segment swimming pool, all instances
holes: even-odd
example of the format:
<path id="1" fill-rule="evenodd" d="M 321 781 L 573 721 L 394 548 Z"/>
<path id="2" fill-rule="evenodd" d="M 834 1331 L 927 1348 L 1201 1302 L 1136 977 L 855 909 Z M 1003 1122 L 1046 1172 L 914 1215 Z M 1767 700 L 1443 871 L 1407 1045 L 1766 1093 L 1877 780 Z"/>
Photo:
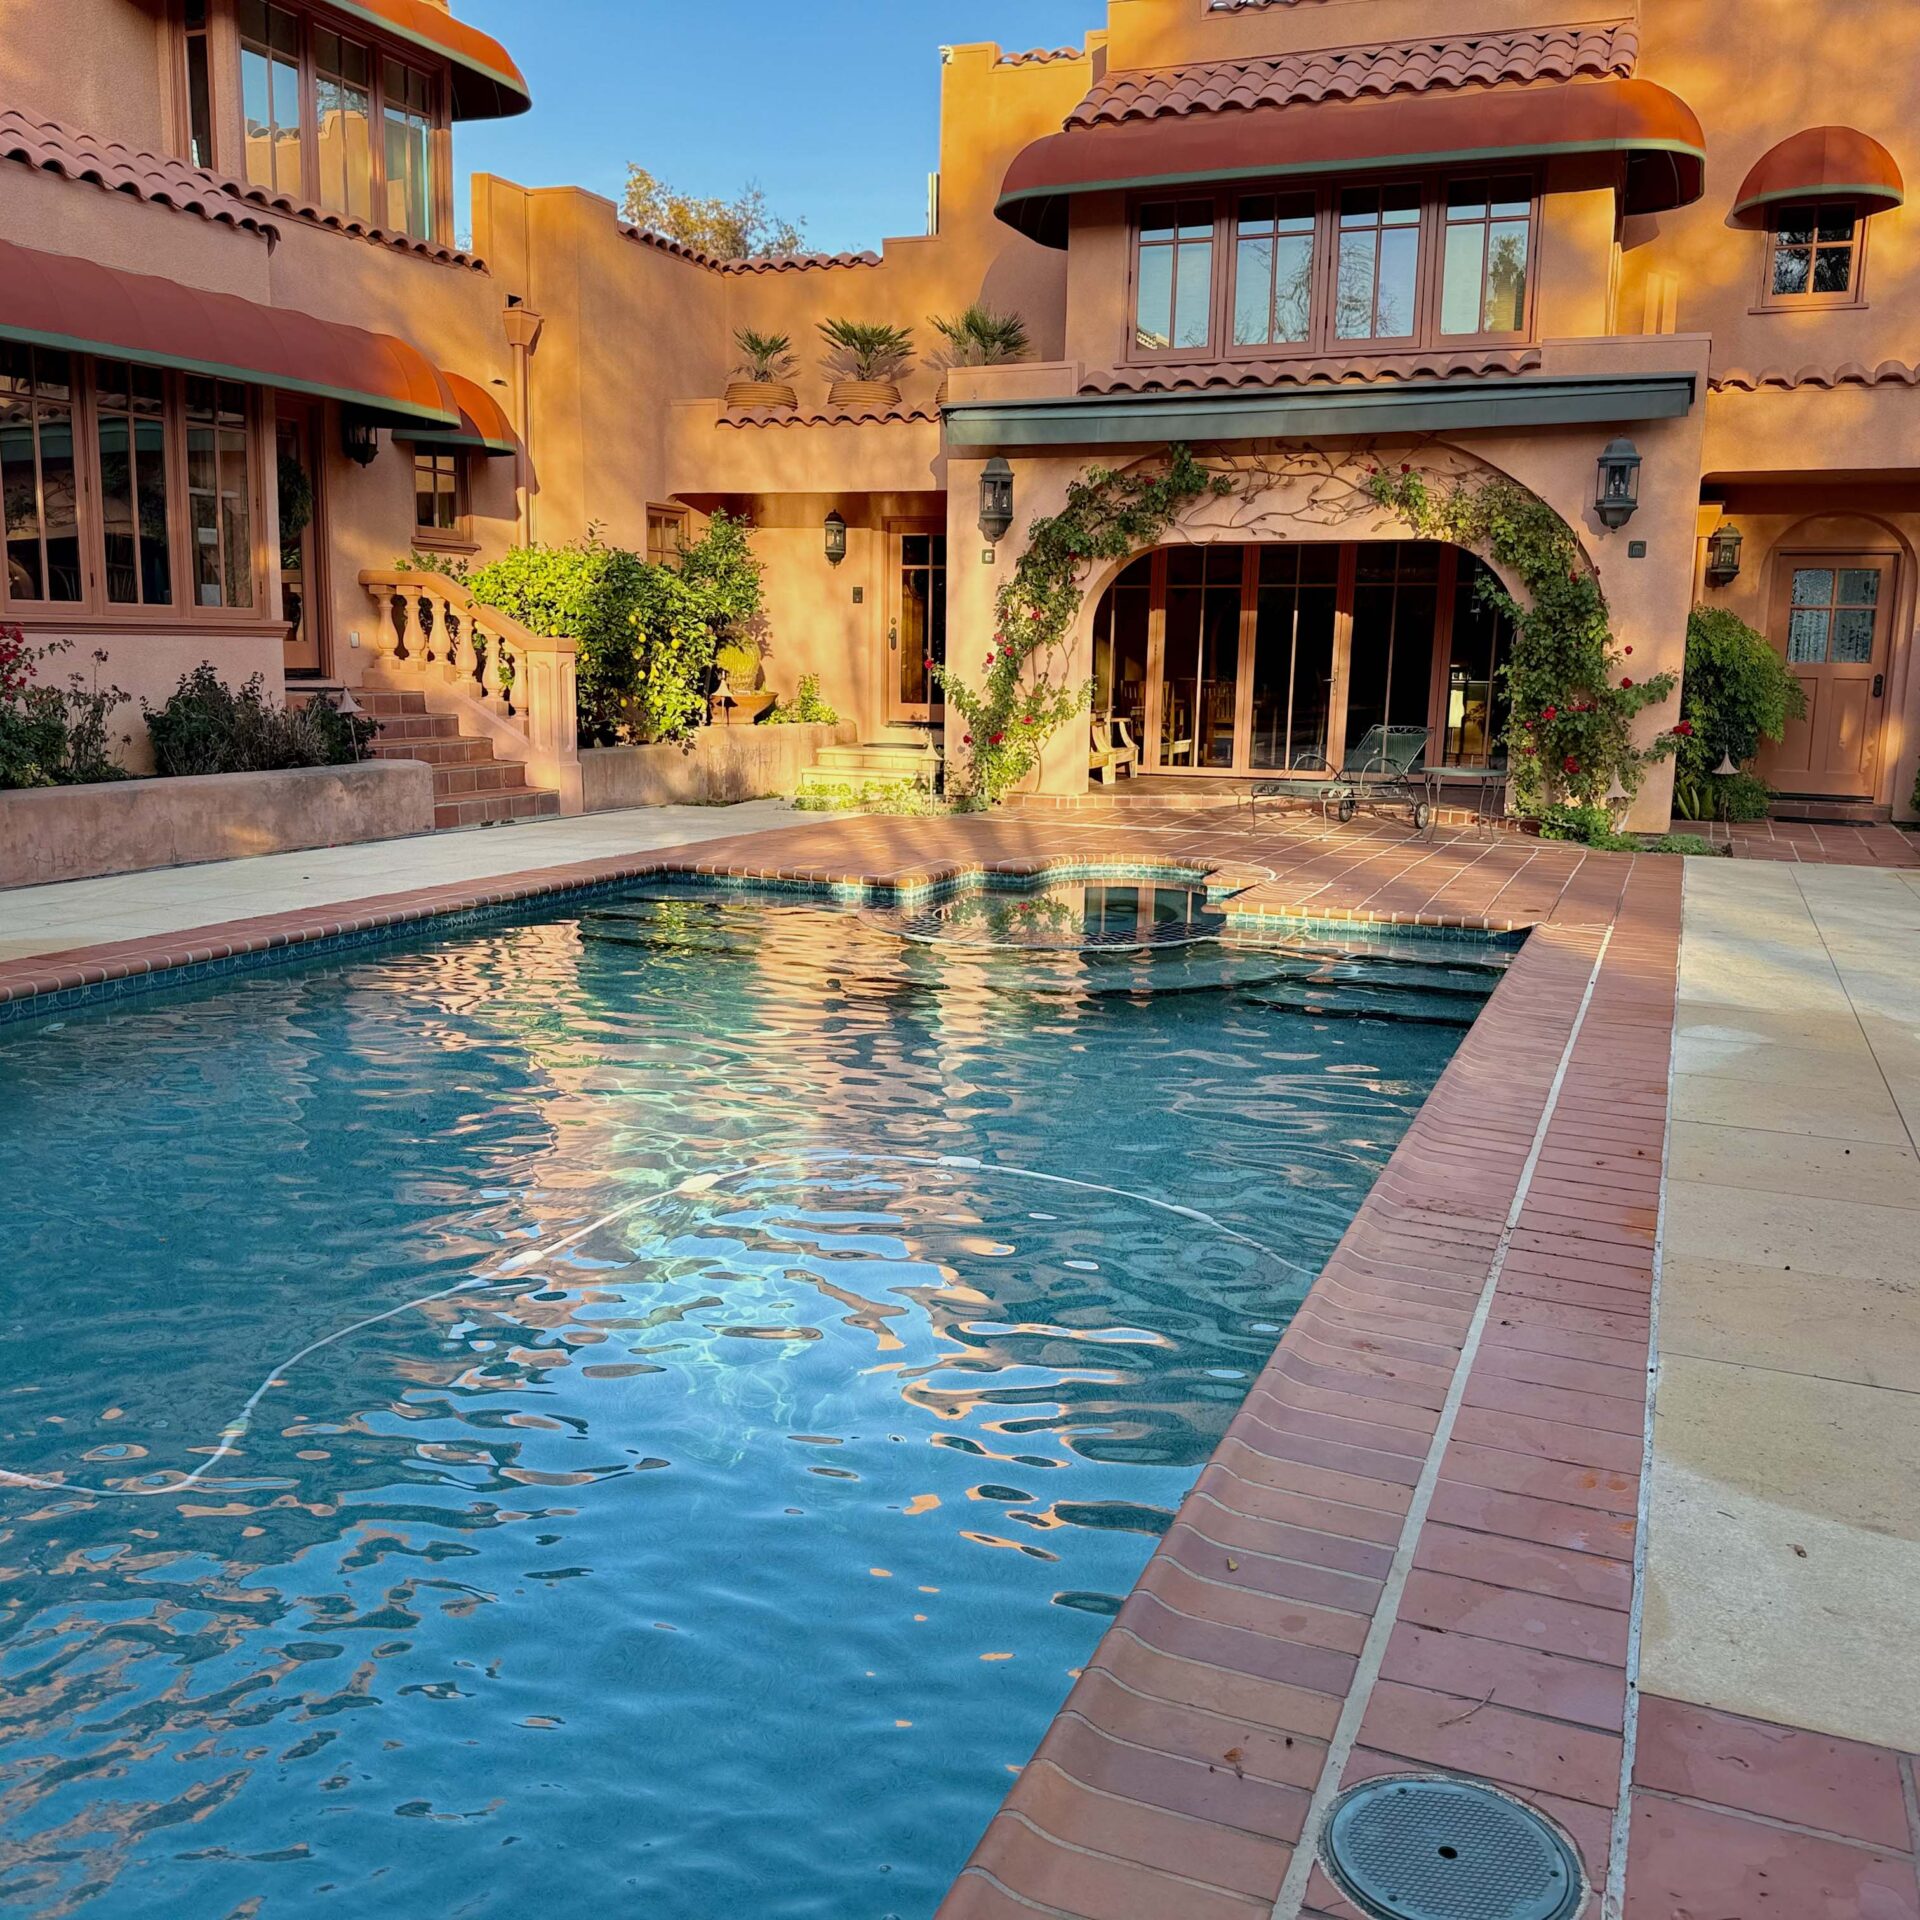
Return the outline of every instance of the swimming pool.
<path id="1" fill-rule="evenodd" d="M 0 1860 L 0 1905 L 47 1916 L 554 1915 L 928 1916 L 1459 1038 L 1457 1027 L 1325 1018 L 1291 998 L 1301 971 L 1366 963 L 1205 947 L 1107 956 L 944 949 L 869 913 L 804 898 L 654 887 L 544 916 L 191 986 L 0 1036 L 0 1469 Z"/>

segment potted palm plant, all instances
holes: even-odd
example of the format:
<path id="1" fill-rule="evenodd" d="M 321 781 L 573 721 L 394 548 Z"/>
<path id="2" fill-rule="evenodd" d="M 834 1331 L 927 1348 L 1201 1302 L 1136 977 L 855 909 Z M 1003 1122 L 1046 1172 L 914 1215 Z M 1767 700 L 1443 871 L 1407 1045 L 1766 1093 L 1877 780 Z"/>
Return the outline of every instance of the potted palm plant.
<path id="1" fill-rule="evenodd" d="M 788 334 L 764 334 L 743 327 L 733 337 L 742 359 L 724 393 L 725 405 L 735 408 L 792 408 L 798 403 L 790 379 L 797 365 Z"/>
<path id="2" fill-rule="evenodd" d="M 824 364 L 833 381 L 829 391 L 829 405 L 851 408 L 888 408 L 898 405 L 901 396 L 895 377 L 913 357 L 913 331 L 879 322 L 861 322 L 837 318 L 821 322 L 818 328 L 829 349 Z"/>
<path id="3" fill-rule="evenodd" d="M 931 317 L 931 324 L 945 344 L 936 357 L 943 368 L 999 366 L 1026 359 L 1031 349 L 1025 322 L 1017 313 L 998 313 L 978 301 L 956 314 Z M 947 383 L 943 377 L 937 398 L 941 405 L 946 401 Z"/>

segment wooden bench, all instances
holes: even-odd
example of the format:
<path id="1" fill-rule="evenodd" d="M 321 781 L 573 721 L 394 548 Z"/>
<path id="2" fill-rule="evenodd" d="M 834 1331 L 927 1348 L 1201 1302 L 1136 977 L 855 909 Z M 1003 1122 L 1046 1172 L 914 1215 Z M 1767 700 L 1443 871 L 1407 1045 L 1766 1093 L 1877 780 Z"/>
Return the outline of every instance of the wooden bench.
<path id="1" fill-rule="evenodd" d="M 1109 721 L 1095 720 L 1091 725 L 1090 772 L 1098 775 L 1103 785 L 1113 786 L 1119 773 L 1137 774 L 1139 761 L 1138 749 L 1131 736 L 1128 724 L 1123 718 Z"/>

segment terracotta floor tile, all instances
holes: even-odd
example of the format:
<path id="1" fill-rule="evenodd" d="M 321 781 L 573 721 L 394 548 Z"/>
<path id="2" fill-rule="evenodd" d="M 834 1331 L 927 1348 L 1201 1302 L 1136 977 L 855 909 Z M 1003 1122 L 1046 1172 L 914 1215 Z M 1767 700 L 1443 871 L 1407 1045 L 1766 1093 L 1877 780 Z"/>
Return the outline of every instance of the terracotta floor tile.
<path id="1" fill-rule="evenodd" d="M 1493 1780 L 1524 1790 L 1538 1789 L 1604 1809 L 1612 1807 L 1618 1790 L 1621 1742 L 1617 1735 L 1504 1709 L 1477 1696 L 1463 1697 L 1383 1680 L 1377 1684 L 1362 1723 L 1360 1741 L 1368 1749 Z"/>
<path id="2" fill-rule="evenodd" d="M 1629 1561 L 1448 1525 L 1431 1513 L 1417 1544 L 1415 1567 L 1487 1584 L 1624 1612 L 1631 1606 L 1632 1570 Z"/>

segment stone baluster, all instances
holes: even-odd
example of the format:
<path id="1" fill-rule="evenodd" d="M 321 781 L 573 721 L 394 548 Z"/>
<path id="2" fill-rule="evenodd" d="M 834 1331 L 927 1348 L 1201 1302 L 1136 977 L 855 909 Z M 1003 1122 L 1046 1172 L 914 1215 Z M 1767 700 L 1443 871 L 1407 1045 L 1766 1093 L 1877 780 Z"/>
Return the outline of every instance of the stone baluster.
<path id="1" fill-rule="evenodd" d="M 395 642 L 391 657 L 398 661 L 409 661 L 412 657 L 408 644 L 409 612 L 408 597 L 404 592 L 396 589 L 390 596 L 390 613 Z"/>

